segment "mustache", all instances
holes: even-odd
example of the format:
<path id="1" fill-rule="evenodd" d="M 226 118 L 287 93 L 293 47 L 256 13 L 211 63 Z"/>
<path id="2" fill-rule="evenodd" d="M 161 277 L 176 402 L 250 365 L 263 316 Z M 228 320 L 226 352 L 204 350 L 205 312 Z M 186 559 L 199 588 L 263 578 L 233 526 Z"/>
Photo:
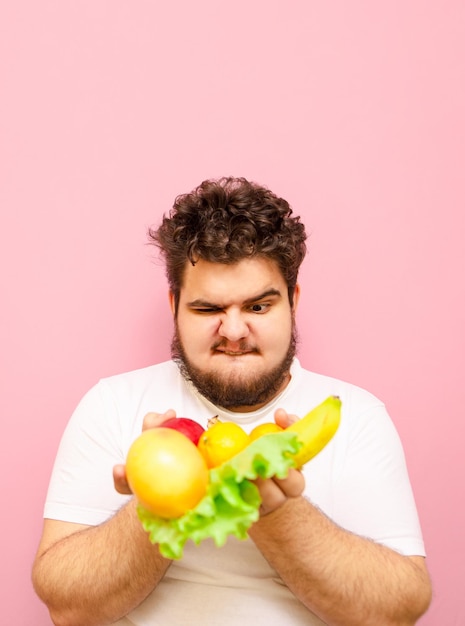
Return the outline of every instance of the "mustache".
<path id="1" fill-rule="evenodd" d="M 250 345 L 245 341 L 243 340 L 238 343 L 237 350 L 241 352 L 245 352 L 260 353 L 259 349 L 256 346 Z M 217 341 L 213 344 L 211 348 L 213 350 L 222 349 L 226 349 L 229 347 L 229 343 L 227 339 L 222 339 Z"/>

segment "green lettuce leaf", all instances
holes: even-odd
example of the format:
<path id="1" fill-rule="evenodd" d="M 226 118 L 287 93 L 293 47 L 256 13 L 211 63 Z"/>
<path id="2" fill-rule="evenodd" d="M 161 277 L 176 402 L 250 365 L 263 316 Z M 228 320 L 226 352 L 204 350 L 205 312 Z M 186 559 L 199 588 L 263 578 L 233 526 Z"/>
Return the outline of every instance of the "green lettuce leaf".
<path id="1" fill-rule="evenodd" d="M 293 456 L 302 445 L 295 433 L 283 431 L 262 436 L 228 461 L 216 468 L 210 470 L 210 478 L 207 493 L 197 506 L 176 519 L 165 519 L 154 516 L 139 504 L 138 515 L 152 543 L 159 544 L 160 554 L 171 559 L 178 559 L 182 557 L 185 543 L 190 539 L 197 545 L 205 539 L 212 538 L 218 547 L 223 546 L 230 534 L 242 540 L 246 538 L 248 529 L 258 518 L 261 501 L 258 489 L 252 481 L 258 478 L 269 478 L 275 476 L 282 479 L 287 475 L 289 468 L 294 467 Z"/>

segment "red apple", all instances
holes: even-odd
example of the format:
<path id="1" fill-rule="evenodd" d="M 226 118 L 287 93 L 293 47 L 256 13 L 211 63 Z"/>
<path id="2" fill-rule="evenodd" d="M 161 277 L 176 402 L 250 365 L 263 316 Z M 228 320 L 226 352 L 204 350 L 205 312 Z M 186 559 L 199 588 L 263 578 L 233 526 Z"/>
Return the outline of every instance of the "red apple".
<path id="1" fill-rule="evenodd" d="M 193 420 L 189 418 L 180 417 L 178 418 L 171 418 L 164 422 L 159 426 L 169 428 L 176 430 L 180 432 L 190 439 L 197 446 L 198 441 L 204 430 L 202 426 Z"/>

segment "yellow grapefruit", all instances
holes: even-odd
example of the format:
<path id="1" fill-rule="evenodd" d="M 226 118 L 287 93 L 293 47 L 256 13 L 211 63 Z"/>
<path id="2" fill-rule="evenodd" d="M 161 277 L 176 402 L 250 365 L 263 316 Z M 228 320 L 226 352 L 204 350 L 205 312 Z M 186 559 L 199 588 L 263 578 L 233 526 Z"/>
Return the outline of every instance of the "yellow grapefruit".
<path id="1" fill-rule="evenodd" d="M 169 428 L 158 427 L 144 431 L 131 445 L 126 460 L 126 472 L 128 483 L 140 504 L 154 515 L 169 519 L 179 517 L 196 506 L 206 493 L 209 477 L 206 462 L 194 443 L 181 433 Z"/>

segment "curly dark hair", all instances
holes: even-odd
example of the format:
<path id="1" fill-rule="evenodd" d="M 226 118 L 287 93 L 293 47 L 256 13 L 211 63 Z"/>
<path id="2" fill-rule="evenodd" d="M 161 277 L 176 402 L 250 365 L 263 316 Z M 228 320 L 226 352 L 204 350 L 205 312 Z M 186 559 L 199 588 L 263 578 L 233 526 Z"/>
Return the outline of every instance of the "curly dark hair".
<path id="1" fill-rule="evenodd" d="M 298 217 L 292 217 L 292 210 L 287 201 L 277 196 L 268 189 L 244 178 L 224 177 L 219 179 L 207 179 L 191 192 L 177 197 L 168 216 L 164 215 L 161 225 L 156 229 L 150 228 L 148 232 L 149 241 L 159 248 L 165 260 L 168 281 L 175 298 L 176 310 L 187 260 L 194 265 L 200 259 L 216 263 L 233 264 L 247 257 L 260 256 L 270 258 L 276 262 L 288 286 L 289 299 L 291 306 L 299 269 L 306 253 L 306 237 L 305 228 Z"/>

